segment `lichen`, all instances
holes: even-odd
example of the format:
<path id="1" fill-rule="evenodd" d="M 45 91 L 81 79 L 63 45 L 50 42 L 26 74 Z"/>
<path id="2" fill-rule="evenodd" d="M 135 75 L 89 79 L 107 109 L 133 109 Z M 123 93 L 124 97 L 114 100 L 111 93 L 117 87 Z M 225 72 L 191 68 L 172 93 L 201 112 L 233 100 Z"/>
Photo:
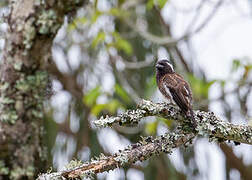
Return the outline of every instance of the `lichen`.
<path id="1" fill-rule="evenodd" d="M 42 34 L 47 34 L 51 33 L 55 34 L 59 28 L 60 26 L 60 25 L 57 20 L 57 16 L 54 10 L 52 9 L 48 9 L 50 10 L 43 10 L 39 16 L 37 21 L 36 24 L 39 28 L 39 33 Z"/>
<path id="2" fill-rule="evenodd" d="M 25 22 L 23 34 L 24 38 L 23 43 L 25 46 L 26 50 L 30 49 L 32 47 L 34 38 L 35 38 L 36 32 L 36 28 L 34 26 L 35 19 L 36 18 L 33 17 L 29 18 L 29 19 L 26 23 Z"/>
<path id="3" fill-rule="evenodd" d="M 10 173 L 10 178 L 14 180 L 20 179 L 20 177 L 25 176 L 30 177 L 28 178 L 32 178 L 34 175 L 34 168 L 33 166 L 29 166 L 25 168 L 20 168 L 20 166 L 16 167 L 14 167 L 14 168 Z"/>
<path id="4" fill-rule="evenodd" d="M 0 89 L 1 91 L 5 91 L 9 86 L 9 83 L 7 82 L 2 83 L 4 84 L 0 84 Z"/>
<path id="5" fill-rule="evenodd" d="M 76 160 L 71 160 L 65 167 L 66 170 L 73 169 L 77 167 L 79 167 L 84 163 L 82 161 Z"/>
<path id="6" fill-rule="evenodd" d="M 136 124 L 140 122 L 143 117 L 150 116 L 160 116 L 164 118 L 171 119 L 178 121 L 183 126 L 181 129 L 186 132 L 192 132 L 198 135 L 210 138 L 209 140 L 216 140 L 219 142 L 225 140 L 232 140 L 243 143 L 252 144 L 252 128 L 248 126 L 244 125 L 234 125 L 230 123 L 221 120 L 212 112 L 194 111 L 196 123 L 198 124 L 195 130 L 191 124 L 191 120 L 183 116 L 179 108 L 169 104 L 161 103 L 154 103 L 150 101 L 143 100 L 138 106 L 137 110 L 129 110 L 122 114 L 115 117 L 102 117 L 98 120 L 94 121 L 94 124 L 98 127 L 102 127 L 111 126 L 115 123 L 119 123 L 121 125 L 132 124 Z"/>
<path id="7" fill-rule="evenodd" d="M 28 75 L 26 79 L 22 78 L 16 82 L 16 88 L 20 91 L 24 93 L 33 90 L 36 95 L 36 92 L 39 93 L 44 90 L 48 82 L 48 76 L 47 72 L 43 71 L 39 71 L 32 75 Z"/>
<path id="8" fill-rule="evenodd" d="M 0 160 L 0 174 L 5 175 L 9 174 L 9 168 L 5 166 L 5 165 L 4 161 Z"/>
<path id="9" fill-rule="evenodd" d="M 15 62 L 13 66 L 15 70 L 20 71 L 22 69 L 22 65 L 23 65 L 22 61 L 18 61 L 16 62 Z"/>
<path id="10" fill-rule="evenodd" d="M 10 110 L 2 112 L 1 117 L 1 119 L 0 120 L 4 122 L 7 122 L 11 124 L 14 124 L 18 118 L 17 112 L 14 110 Z"/>

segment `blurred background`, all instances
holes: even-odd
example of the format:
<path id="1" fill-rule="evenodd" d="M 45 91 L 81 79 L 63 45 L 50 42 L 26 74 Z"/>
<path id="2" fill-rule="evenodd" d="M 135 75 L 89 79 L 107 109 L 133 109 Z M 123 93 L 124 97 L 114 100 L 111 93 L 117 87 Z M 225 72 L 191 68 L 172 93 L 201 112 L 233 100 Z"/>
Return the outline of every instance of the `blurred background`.
<path id="1" fill-rule="evenodd" d="M 59 171 L 73 159 L 87 161 L 101 153 L 108 155 L 114 153 L 132 143 L 139 141 L 141 136 L 151 135 L 156 136 L 172 130 L 176 127 L 176 123 L 170 120 L 154 117 L 146 118 L 136 127 L 124 127 L 114 126 L 113 128 L 97 129 L 92 125 L 92 121 L 103 115 L 113 116 L 126 110 L 136 108 L 136 104 L 143 98 L 157 102 L 165 101 L 157 88 L 155 80 L 155 70 L 154 65 L 158 59 L 167 58 L 174 64 L 176 71 L 185 77 L 190 83 L 193 92 L 194 104 L 194 109 L 212 111 L 224 120 L 237 124 L 247 123 L 252 124 L 252 59 L 252 0 L 122 0 L 90 0 L 80 9 L 75 17 L 66 17 L 65 22 L 55 38 L 52 50 L 54 61 L 49 69 L 52 81 L 52 92 L 45 103 L 45 117 L 46 140 L 51 166 Z M 252 179 L 252 148 L 248 145 L 236 145 L 232 142 L 220 144 L 213 142 L 208 142 L 208 138 L 198 137 L 191 147 L 175 149 L 171 155 L 162 154 L 158 157 L 154 157 L 144 162 L 135 164 L 126 168 L 98 174 L 96 179 L 103 180 L 181 180 L 185 179 L 208 180 L 226 180 Z M 0 56 L 4 45 L 4 33 L 8 26 L 0 21 Z M 7 1 L 1 0 L 0 5 L 1 17 L 8 12 Z"/>

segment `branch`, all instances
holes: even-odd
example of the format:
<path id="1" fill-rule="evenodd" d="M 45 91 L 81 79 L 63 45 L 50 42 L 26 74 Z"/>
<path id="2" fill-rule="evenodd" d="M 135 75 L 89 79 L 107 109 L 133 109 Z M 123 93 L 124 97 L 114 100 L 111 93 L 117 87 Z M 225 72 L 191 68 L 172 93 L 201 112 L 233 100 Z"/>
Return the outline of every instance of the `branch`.
<path id="1" fill-rule="evenodd" d="M 68 178 L 66 179 L 77 178 L 92 178 L 93 174 L 99 173 L 115 169 L 115 168 L 122 167 L 135 163 L 137 161 L 143 161 L 150 158 L 153 155 L 158 155 L 163 152 L 166 153 L 172 153 L 172 149 L 186 144 L 186 143 L 191 141 L 195 136 L 193 133 L 183 133 L 181 130 L 180 133 L 168 133 L 163 136 L 160 136 L 154 139 L 151 137 L 143 138 L 141 142 L 130 146 L 119 152 L 111 156 L 106 156 L 102 155 L 89 163 L 78 165 L 78 162 L 74 161 L 71 163 L 76 167 L 69 170 L 62 171 L 62 172 L 42 174 L 42 175 L 38 177 L 38 180 L 53 179 L 58 178 L 56 179 L 61 179 Z M 77 167 L 75 166 L 77 163 Z"/>
<path id="2" fill-rule="evenodd" d="M 205 20 L 199 25 L 197 29 L 190 33 L 189 33 L 190 35 L 195 34 L 201 31 L 211 20 L 215 15 L 216 13 L 219 9 L 224 1 L 223 0 L 219 0 L 213 8 L 212 10 Z"/>
<path id="3" fill-rule="evenodd" d="M 234 125 L 230 123 L 222 121 L 211 112 L 195 111 L 195 118 L 197 122 L 197 126 L 196 131 L 191 128 L 191 124 L 189 120 L 183 116 L 181 111 L 175 106 L 163 103 L 154 103 L 150 101 L 143 100 L 138 106 L 137 110 L 129 110 L 122 114 L 116 117 L 104 117 L 94 122 L 95 125 L 101 127 L 112 126 L 112 124 L 119 123 L 120 125 L 137 124 L 143 117 L 152 116 L 159 116 L 164 118 L 176 120 L 181 124 L 177 126 L 176 132 L 170 133 L 154 138 L 150 137 L 146 137 L 136 144 L 131 145 L 115 154 L 111 156 L 105 156 L 102 154 L 97 158 L 83 164 L 77 161 L 73 161 L 68 165 L 68 169 L 60 172 L 43 174 L 38 177 L 39 180 L 50 179 L 92 178 L 92 175 L 128 165 L 135 163 L 137 161 L 143 161 L 148 159 L 153 155 L 158 155 L 163 152 L 168 153 L 172 153 L 172 149 L 191 143 L 196 135 L 204 135 L 209 137 L 209 140 L 216 140 L 220 141 L 227 140 L 232 140 L 236 143 L 241 143 L 252 144 L 252 127 L 241 125 Z"/>
<path id="4" fill-rule="evenodd" d="M 214 139 L 214 138 L 226 140 L 232 140 L 238 142 L 252 145 L 252 127 L 244 125 L 235 125 L 228 122 L 223 121 L 219 118 L 212 112 L 194 111 L 195 115 L 195 119 L 197 122 L 197 134 L 210 137 L 210 140 Z M 119 125 L 138 124 L 142 118 L 149 116 L 159 116 L 164 118 L 171 119 L 175 120 L 184 125 L 191 120 L 185 118 L 180 110 L 175 106 L 163 103 L 154 103 L 150 101 L 143 100 L 138 106 L 138 109 L 134 110 L 129 110 L 122 114 L 116 117 L 102 117 L 98 120 L 94 121 L 94 124 L 99 127 L 103 127 L 112 126 L 112 124 L 118 123 Z M 188 132 L 192 132 L 192 128 L 188 128 Z"/>
<path id="5" fill-rule="evenodd" d="M 125 20 L 125 22 L 132 30 L 136 32 L 145 39 L 146 39 L 156 44 L 161 45 L 171 46 L 175 46 L 178 42 L 187 38 L 187 35 L 181 37 L 176 39 L 169 36 L 164 36 L 162 37 L 152 34 L 145 30 L 144 31 L 142 27 L 140 27 L 129 20 Z"/>

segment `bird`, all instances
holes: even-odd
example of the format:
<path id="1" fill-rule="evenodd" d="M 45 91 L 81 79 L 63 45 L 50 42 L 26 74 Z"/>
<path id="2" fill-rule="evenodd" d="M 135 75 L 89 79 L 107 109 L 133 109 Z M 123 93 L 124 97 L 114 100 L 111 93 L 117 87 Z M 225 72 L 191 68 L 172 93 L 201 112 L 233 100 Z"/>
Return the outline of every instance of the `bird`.
<path id="1" fill-rule="evenodd" d="M 181 110 L 183 114 L 191 120 L 194 127 L 195 129 L 196 127 L 196 122 L 194 117 L 194 113 L 192 107 L 192 92 L 189 84 L 185 81 L 183 77 L 174 71 L 173 66 L 170 62 L 170 61 L 166 59 L 162 59 L 157 62 L 155 68 L 156 66 L 156 79 L 158 87 L 163 96 L 168 99 L 171 103 L 176 104 Z"/>

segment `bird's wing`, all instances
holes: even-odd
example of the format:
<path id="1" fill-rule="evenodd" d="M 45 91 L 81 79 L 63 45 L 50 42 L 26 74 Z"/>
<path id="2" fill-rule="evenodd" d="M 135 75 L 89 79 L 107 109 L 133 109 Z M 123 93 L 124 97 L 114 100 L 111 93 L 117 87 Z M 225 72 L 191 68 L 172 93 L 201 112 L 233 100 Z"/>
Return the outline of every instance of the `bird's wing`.
<path id="1" fill-rule="evenodd" d="M 181 90 L 183 94 L 186 99 L 187 103 L 191 105 L 192 101 L 192 93 L 189 85 L 186 81 L 183 86 L 182 88 L 181 86 Z"/>
<path id="2" fill-rule="evenodd" d="M 172 74 L 174 75 L 166 75 L 163 82 L 164 82 L 164 86 L 166 86 L 167 90 L 168 88 L 172 97 L 172 98 L 175 102 L 180 108 L 184 113 L 187 113 L 188 109 L 191 109 L 191 92 L 189 86 L 184 80 L 181 76 L 177 76 L 177 74 Z"/>
<path id="3" fill-rule="evenodd" d="M 189 85 L 184 79 L 183 77 L 178 74 L 175 74 L 174 78 L 175 78 L 178 83 L 179 81 L 180 90 L 186 99 L 185 99 L 187 102 L 188 105 L 189 103 L 191 107 L 192 99 L 192 94 L 191 89 Z"/>

